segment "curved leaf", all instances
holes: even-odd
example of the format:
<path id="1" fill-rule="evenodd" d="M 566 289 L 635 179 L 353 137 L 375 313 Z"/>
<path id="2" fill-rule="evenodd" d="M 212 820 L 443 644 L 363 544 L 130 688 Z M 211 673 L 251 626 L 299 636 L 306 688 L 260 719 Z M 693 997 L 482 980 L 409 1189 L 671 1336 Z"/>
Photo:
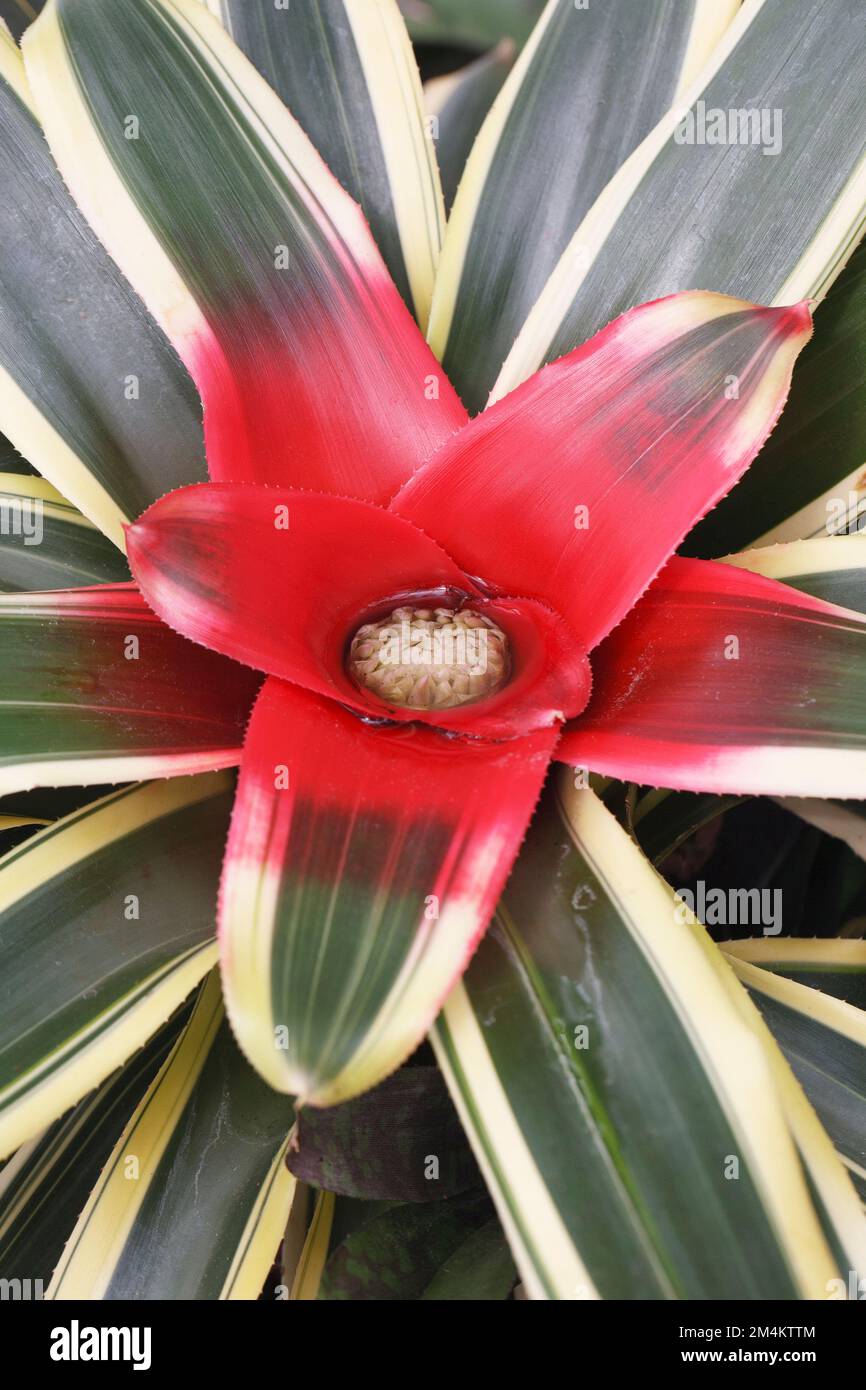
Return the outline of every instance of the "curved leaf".
<path id="1" fill-rule="evenodd" d="M 267 1081 L 309 1105 L 332 1105 L 357 1095 L 387 1076 L 416 1047 L 482 934 L 529 820 L 557 734 L 553 730 L 498 743 L 449 737 L 422 725 L 381 725 L 362 720 L 348 709 L 271 678 L 266 684 L 250 723 L 221 889 L 220 944 L 227 1008 L 240 1045 Z"/>
<path id="2" fill-rule="evenodd" d="M 707 69 L 628 160 L 588 212 L 524 324 L 490 397 L 497 400 L 545 362 L 555 360 L 631 305 L 674 292 L 707 287 L 765 304 L 783 304 L 807 296 L 821 298 L 842 268 L 866 227 L 866 17 L 860 0 L 747 0 L 716 48 Z"/>
<path id="3" fill-rule="evenodd" d="M 37 786 L 83 785 L 210 770 L 235 765 L 239 760 L 244 724 L 261 678 L 245 668 L 189 643 L 161 623 L 131 584 L 55 592 L 0 596 L 0 633 L 5 659 L 0 685 L 4 715 L 0 752 L 0 795 Z"/>
<path id="4" fill-rule="evenodd" d="M 465 414 L 392 283 L 359 208 L 333 177 L 294 118 L 199 0 L 52 0 L 23 40 L 28 73 L 54 155 L 81 206 L 192 372 L 204 404 L 208 467 L 214 480 L 271 482 L 385 501 L 422 460 L 465 420 Z"/>
<path id="5" fill-rule="evenodd" d="M 171 349 L 75 207 L 52 160 L 33 111 L 21 57 L 8 35 L 0 28 L 0 177 L 5 192 L 0 209 L 0 426 L 18 450 L 118 546 L 123 547 L 123 526 L 166 490 L 205 477 L 199 403 L 192 384 Z"/>
<path id="6" fill-rule="evenodd" d="M 0 1176 L 0 1266 L 4 1278 L 41 1279 L 45 1288 L 79 1215 L 119 1136 L 172 1046 L 183 1023 L 182 1014 L 171 1020 L 117 1072 L 32 1142 L 23 1145 L 5 1165 Z"/>
<path id="7" fill-rule="evenodd" d="M 866 1012 L 800 982 L 759 968 L 734 955 L 729 958 L 736 974 L 749 991 L 856 1184 L 866 1181 Z"/>
<path id="8" fill-rule="evenodd" d="M 213 964 L 216 889 L 231 800 L 231 779 L 224 773 L 155 783 L 117 791 L 48 827 L 0 860 L 0 992 L 0 1152 L 6 1153 L 50 1123 L 113 1071 L 156 1031 Z M 67 904 L 58 918 L 58 901 Z"/>
<path id="9" fill-rule="evenodd" d="M 481 409 L 522 325 L 581 220 L 616 171 L 670 107 L 682 85 L 711 52 L 738 6 L 735 0 L 625 0 L 578 6 L 572 0 L 550 0 L 485 122 L 471 152 L 449 220 L 430 321 L 430 343 L 471 412 Z M 699 288 L 717 288 L 711 281 Z"/>
<path id="10" fill-rule="evenodd" d="M 435 157 L 424 126 L 421 86 L 414 55 L 395 0 L 316 0 L 315 4 L 276 5 L 237 0 L 206 0 L 210 8 L 292 112 L 340 183 L 360 205 L 391 275 L 422 327 L 426 327 L 444 225 L 444 208 Z"/>
<path id="11" fill-rule="evenodd" d="M 855 1005 L 860 1010 L 866 1009 L 866 939 L 760 937 L 718 943 L 726 955 L 780 975 Z"/>
<path id="12" fill-rule="evenodd" d="M 585 713 L 569 725 L 556 752 L 563 761 L 643 784 L 739 795 L 856 796 L 862 793 L 866 740 L 866 618 L 727 564 L 674 558 L 624 621 L 593 655 L 593 697 Z"/>
<path id="13" fill-rule="evenodd" d="M 66 1246 L 46 1296 L 51 1299 L 149 1300 L 256 1299 L 270 1269 L 290 1212 L 295 1182 L 284 1166 L 293 1111 L 289 1100 L 269 1090 L 243 1061 L 224 1018 L 216 974 L 206 982 L 186 1029 L 120 1136 Z"/>
<path id="14" fill-rule="evenodd" d="M 129 570 L 117 548 L 89 521 L 48 483 L 39 478 L 3 473 L 0 477 L 0 591 L 11 592 L 72 588 L 128 580 Z"/>
<path id="15" fill-rule="evenodd" d="M 780 1078 L 758 1016 L 709 938 L 590 791 L 574 792 L 565 776 L 532 828 L 492 929 L 433 1030 L 434 1045 L 499 1211 L 525 1285 L 533 1298 L 821 1298 L 839 1269 L 800 1163 L 798 1145 L 807 1149 L 821 1207 L 833 1213 L 836 1235 L 856 1267 L 864 1252 L 864 1220 L 853 1192 L 817 1123 L 798 1113 Z"/>

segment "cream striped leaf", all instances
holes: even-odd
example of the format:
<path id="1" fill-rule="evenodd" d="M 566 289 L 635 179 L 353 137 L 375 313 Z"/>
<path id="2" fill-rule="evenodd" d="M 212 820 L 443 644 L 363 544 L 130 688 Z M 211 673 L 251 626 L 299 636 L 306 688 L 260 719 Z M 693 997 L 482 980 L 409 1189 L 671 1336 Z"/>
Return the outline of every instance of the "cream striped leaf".
<path id="1" fill-rule="evenodd" d="M 866 534 L 796 540 L 724 556 L 724 562 L 780 581 L 828 602 L 863 613 L 866 609 Z"/>
<path id="2" fill-rule="evenodd" d="M 482 408 L 515 337 L 585 214 L 620 166 L 650 132 L 714 48 L 737 9 L 739 0 L 645 0 L 637 7 L 629 0 L 579 7 L 570 0 L 550 0 L 479 133 L 467 163 L 449 220 L 431 316 L 429 341 L 470 410 Z"/>
<path id="3" fill-rule="evenodd" d="M 79 213 L 55 167 L 40 130 L 20 54 L 8 33 L 0 27 L 0 174 L 4 190 L 0 216 L 0 427 L 18 451 L 122 549 L 123 526 L 168 489 L 206 477 L 199 405 L 194 388 L 171 349 Z"/>
<path id="4" fill-rule="evenodd" d="M 824 295 L 856 246 L 866 223 L 866 14 L 859 0 L 746 0 L 696 81 L 628 159 L 588 211 L 524 323 L 490 397 L 497 400 L 540 366 L 573 348 L 631 305 L 690 288 L 710 288 L 762 303 L 781 304 Z"/>
<path id="5" fill-rule="evenodd" d="M 210 973 L 187 1026 L 122 1133 L 68 1241 L 46 1295 L 49 1299 L 160 1300 L 194 1299 L 253 1300 L 258 1297 L 275 1256 L 290 1212 L 296 1182 L 284 1165 L 293 1115 L 290 1100 L 270 1090 L 242 1059 L 225 1020 L 217 973 Z"/>
<path id="6" fill-rule="evenodd" d="M 36 1138 L 21 1146 L 0 1171 L 0 1268 L 5 1279 L 40 1279 L 44 1291 L 81 1211 L 127 1121 L 170 1050 L 182 1026 L 186 1010 L 181 1010 L 145 1045 L 125 1065 Z"/>
<path id="7" fill-rule="evenodd" d="M 426 327 L 444 227 L 444 208 L 434 150 L 425 122 L 420 79 L 412 47 L 395 0 L 326 0 L 278 7 L 266 0 L 206 0 L 207 4 L 299 122 L 342 185 L 361 206 L 395 283 L 422 327 Z"/>
<path id="8" fill-rule="evenodd" d="M 407 477 L 466 417 L 402 301 L 360 210 L 325 165 L 302 128 L 211 13 L 195 0 L 52 0 L 22 41 L 28 75 L 53 153 L 81 208 L 188 365 L 203 399 L 208 471 L 215 480 L 289 483 L 385 503 Z M 359 29 L 394 36 L 395 13 L 365 5 L 354 12 Z M 397 121 L 391 139 L 430 161 L 430 149 L 416 149 L 417 121 L 401 136 Z M 415 296 L 424 299 L 413 261 L 407 272 Z M 390 172 L 411 155 L 388 155 Z M 364 40 L 369 61 L 378 39 Z M 420 89 L 402 95 L 420 105 Z M 405 48 L 400 73 L 409 81 Z"/>
<path id="9" fill-rule="evenodd" d="M 535 824 L 507 889 L 497 921 L 435 1026 L 434 1045 L 497 1205 L 525 1285 L 532 1298 L 822 1298 L 839 1273 L 838 1248 L 857 1266 L 866 1256 L 866 1227 L 851 1184 L 753 1006 L 712 942 L 592 793 L 576 791 L 565 777 Z M 804 1152 L 820 1210 L 800 1165 Z M 825 1212 L 834 1225 L 830 1238 L 824 1228 Z"/>
<path id="10" fill-rule="evenodd" d="M 784 974 L 756 966 L 739 955 L 731 954 L 729 958 L 739 979 L 747 987 L 834 1144 L 861 1197 L 866 1198 L 866 1012 L 855 1005 Z M 830 955 L 837 942 L 830 941 Z"/>
<path id="11" fill-rule="evenodd" d="M 186 997 L 217 959 L 214 938 L 217 885 L 231 802 L 232 778 L 219 773 L 125 788 L 75 811 L 13 849 L 0 862 L 0 1154 L 7 1154 L 58 1117 L 142 1046 Z"/>
<path id="12" fill-rule="evenodd" d="M 719 943 L 721 948 L 727 956 L 794 981 L 851 1003 L 861 1010 L 866 1010 L 866 940 L 839 938 L 788 938 L 779 936 L 743 939 Z"/>
<path id="13" fill-rule="evenodd" d="M 129 580 L 129 569 L 117 548 L 84 516 L 45 480 L 31 476 L 2 473 L 0 477 L 0 592 L 70 588 Z"/>

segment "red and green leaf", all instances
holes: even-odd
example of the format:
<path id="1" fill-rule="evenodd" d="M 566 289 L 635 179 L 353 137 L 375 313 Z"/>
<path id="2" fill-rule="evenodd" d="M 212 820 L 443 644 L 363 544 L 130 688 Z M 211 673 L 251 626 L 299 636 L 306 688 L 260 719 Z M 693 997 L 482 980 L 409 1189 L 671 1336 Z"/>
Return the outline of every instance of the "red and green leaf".
<path id="1" fill-rule="evenodd" d="M 866 764 L 866 619 L 761 576 L 714 562 L 673 559 L 626 620 L 593 656 L 594 694 L 586 713 L 565 733 L 558 753 L 566 761 L 635 782 L 697 791 L 840 797 L 861 795 Z"/>
<path id="2" fill-rule="evenodd" d="M 335 704 L 271 678 L 261 694 L 250 724 L 221 890 L 220 935 L 224 987 L 230 1019 L 243 1050 L 269 1083 L 309 1104 L 326 1105 L 350 1098 L 384 1078 L 421 1042 L 452 982 L 459 977 L 487 923 L 528 823 L 556 736 L 551 730 L 500 744 L 455 740 L 418 725 L 373 725 Z"/>
<path id="3" fill-rule="evenodd" d="M 361 213 L 324 164 L 300 127 L 217 21 L 198 0 L 52 0 L 25 38 L 25 56 L 36 103 L 59 167 L 86 215 L 180 352 L 202 395 L 209 466 L 212 478 L 297 485 L 383 501 L 465 420 L 465 412 L 425 344 L 386 269 Z"/>
<path id="4" fill-rule="evenodd" d="M 36 786 L 82 785 L 194 773 L 238 764 L 245 724 L 260 679 L 253 673 L 184 640 L 159 621 L 132 584 L 119 584 L 87 589 L 0 596 L 0 637 L 5 655 L 0 690 L 4 711 L 3 740 L 0 755 L 0 795 Z"/>

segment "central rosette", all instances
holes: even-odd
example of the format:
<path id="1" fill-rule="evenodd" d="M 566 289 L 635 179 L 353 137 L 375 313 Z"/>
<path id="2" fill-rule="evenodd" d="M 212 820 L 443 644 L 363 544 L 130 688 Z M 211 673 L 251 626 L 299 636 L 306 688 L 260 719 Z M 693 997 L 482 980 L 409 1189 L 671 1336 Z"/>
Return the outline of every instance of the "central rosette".
<path id="1" fill-rule="evenodd" d="M 412 607 L 396 607 L 387 618 L 362 625 L 351 640 L 347 668 L 355 681 L 387 704 L 422 710 L 452 708 L 485 698 L 499 690 L 508 679 L 510 664 L 509 644 L 505 633 L 488 618 L 471 609 Z"/>

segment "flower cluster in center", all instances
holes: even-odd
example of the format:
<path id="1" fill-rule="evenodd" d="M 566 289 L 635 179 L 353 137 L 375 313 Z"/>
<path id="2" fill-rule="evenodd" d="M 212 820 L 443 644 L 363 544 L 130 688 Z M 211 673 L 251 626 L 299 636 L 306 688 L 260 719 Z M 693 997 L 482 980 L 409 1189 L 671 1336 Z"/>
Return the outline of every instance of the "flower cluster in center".
<path id="1" fill-rule="evenodd" d="M 508 637 L 494 622 L 472 609 L 396 607 L 386 619 L 361 625 L 351 641 L 347 668 L 355 681 L 387 703 L 414 709 L 446 709 L 481 699 L 499 690 L 508 678 L 510 663 Z"/>

